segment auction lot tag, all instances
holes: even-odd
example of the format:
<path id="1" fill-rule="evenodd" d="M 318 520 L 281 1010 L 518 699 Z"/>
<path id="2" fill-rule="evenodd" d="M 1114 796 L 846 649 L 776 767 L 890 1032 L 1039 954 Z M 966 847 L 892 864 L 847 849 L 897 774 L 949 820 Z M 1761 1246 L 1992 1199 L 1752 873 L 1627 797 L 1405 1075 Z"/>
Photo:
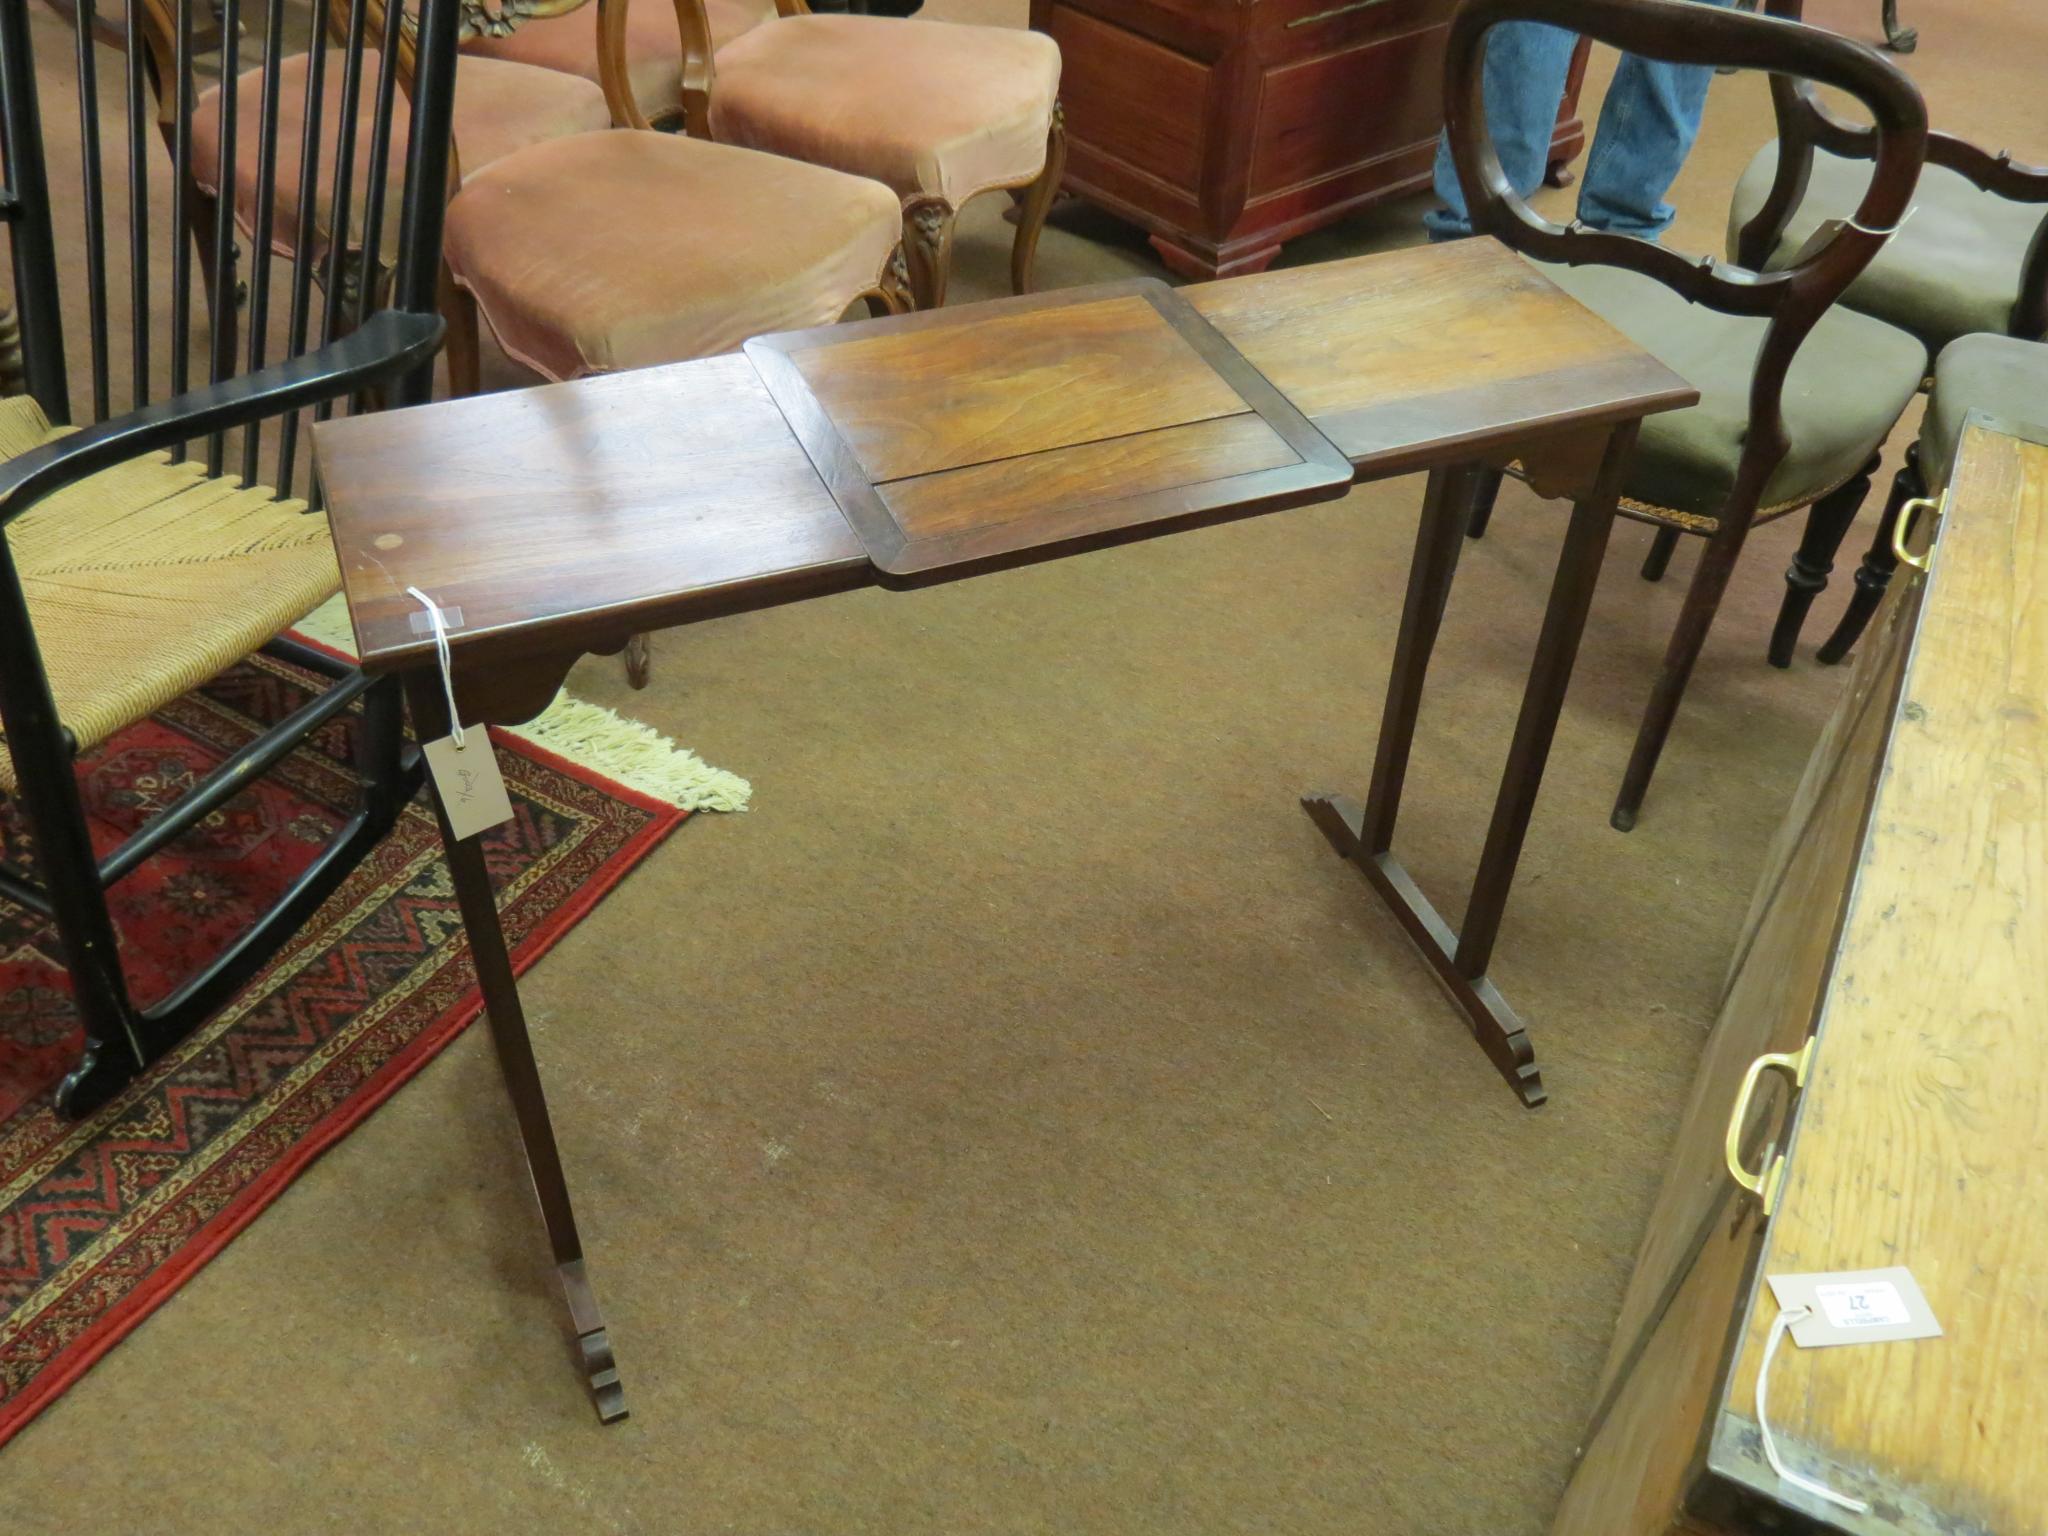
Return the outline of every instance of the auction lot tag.
<path id="1" fill-rule="evenodd" d="M 451 736 L 428 742 L 423 749 L 452 832 L 458 841 L 513 818 L 513 811 L 487 730 L 480 725 L 466 728 L 461 743 Z"/>
<path id="2" fill-rule="evenodd" d="M 1804 1307 L 1809 1315 L 1792 1323 L 1790 1331 L 1795 1342 L 1805 1348 L 1938 1337 L 1943 1332 L 1917 1282 L 1905 1266 L 1870 1270 L 1767 1277 L 1781 1310 L 1793 1312 Z"/>

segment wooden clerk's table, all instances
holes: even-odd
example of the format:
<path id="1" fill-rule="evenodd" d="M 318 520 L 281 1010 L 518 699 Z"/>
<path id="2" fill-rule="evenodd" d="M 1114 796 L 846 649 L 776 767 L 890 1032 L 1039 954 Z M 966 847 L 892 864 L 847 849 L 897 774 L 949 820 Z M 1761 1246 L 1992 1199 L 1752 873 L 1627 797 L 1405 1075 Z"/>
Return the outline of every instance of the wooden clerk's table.
<path id="1" fill-rule="evenodd" d="M 1544 1099 L 1529 1037 L 1486 972 L 1616 509 L 1618 486 L 1642 416 L 1694 403 L 1691 386 L 1502 248 L 1476 240 L 1184 288 L 1141 281 L 759 339 L 738 355 L 326 423 L 314 435 L 346 592 L 365 670 L 402 673 L 420 739 L 448 733 L 448 708 L 417 586 L 448 615 L 453 689 L 463 724 L 520 722 L 545 708 L 580 655 L 619 650 L 631 635 L 866 586 L 914 587 L 1339 495 L 1354 481 L 1427 470 L 1429 477 L 1372 774 L 1363 803 L 1328 794 L 1303 800 L 1316 824 L 1384 897 L 1524 1103 Z M 1454 571 L 1476 473 L 1514 460 L 1541 491 L 1574 503 L 1462 931 L 1453 934 L 1390 848 L 1427 665 Z M 492 1031 L 601 1418 L 626 1412 L 588 1276 L 480 845 L 444 840 Z"/>

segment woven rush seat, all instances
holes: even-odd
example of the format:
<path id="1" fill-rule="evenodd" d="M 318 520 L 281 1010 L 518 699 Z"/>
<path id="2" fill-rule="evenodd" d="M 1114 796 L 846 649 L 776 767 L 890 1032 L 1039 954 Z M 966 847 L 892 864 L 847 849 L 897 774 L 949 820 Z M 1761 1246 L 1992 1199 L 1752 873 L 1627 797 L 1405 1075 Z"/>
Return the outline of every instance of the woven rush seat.
<path id="1" fill-rule="evenodd" d="M 161 453 L 114 466 L 51 494 L 7 525 L 5 533 L 24 591 L 60 718 L 84 752 L 242 659 L 339 589 L 339 575 L 324 518 L 307 515 L 303 500 L 279 501 L 267 486 L 240 487 L 231 476 L 208 477 L 203 462 L 174 463 Z M 31 398 L 0 400 L 0 460 L 9 459 L 60 436 Z M 0 751 L 0 791 L 17 788 L 12 760 Z"/>

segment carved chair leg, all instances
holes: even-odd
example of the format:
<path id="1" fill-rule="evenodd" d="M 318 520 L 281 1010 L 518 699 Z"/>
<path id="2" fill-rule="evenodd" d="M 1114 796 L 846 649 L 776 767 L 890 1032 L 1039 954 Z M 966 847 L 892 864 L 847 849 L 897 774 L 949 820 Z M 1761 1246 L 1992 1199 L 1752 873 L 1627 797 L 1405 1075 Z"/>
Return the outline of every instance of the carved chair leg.
<path id="1" fill-rule="evenodd" d="M 1874 537 L 1854 577 L 1854 592 L 1835 630 L 1816 654 L 1819 662 L 1834 666 L 1847 656 L 1878 607 L 1898 562 L 1892 550 L 1893 531 L 1905 501 L 1926 494 L 1919 466 L 1918 444 L 1908 446 L 1905 463 L 1895 475 L 1889 497 Z"/>
<path id="2" fill-rule="evenodd" d="M 944 302 L 949 277 L 956 211 L 947 203 L 934 199 L 921 199 L 906 207 L 903 219 L 904 249 L 914 305 L 919 311 L 940 308 Z"/>
<path id="3" fill-rule="evenodd" d="M 1898 0 L 1883 0 L 1881 17 L 1884 34 L 1884 46 L 1894 52 L 1904 54 L 1913 52 L 1917 46 L 1917 30 L 1900 25 Z"/>
<path id="4" fill-rule="evenodd" d="M 1055 102 L 1048 130 L 1046 159 L 1039 176 L 1028 188 L 1018 217 L 1011 258 L 1011 278 L 1013 294 L 1022 295 L 1031 291 L 1036 248 L 1050 209 L 1058 193 L 1064 174 L 1066 152 L 1063 107 Z"/>
<path id="5" fill-rule="evenodd" d="M 878 318 L 909 313 L 913 305 L 903 247 L 899 243 L 876 286 L 857 296 L 867 303 L 871 317 Z"/>
<path id="6" fill-rule="evenodd" d="M 651 673 L 651 654 L 650 637 L 642 632 L 631 637 L 624 648 L 622 654 L 629 685 L 635 689 L 643 689 L 647 686 Z"/>
<path id="7" fill-rule="evenodd" d="M 1825 589 L 1837 551 L 1864 500 L 1879 461 L 1875 456 L 1860 472 L 1810 507 L 1804 532 L 1785 577 L 1787 588 L 1769 643 L 1768 660 L 1774 667 L 1789 668 L 1804 619 L 1816 597 Z"/>
<path id="8" fill-rule="evenodd" d="M 480 347 L 478 309 L 473 294 L 454 280 L 452 273 L 444 262 L 439 277 L 439 305 L 447 327 L 445 345 L 450 398 L 462 398 L 480 394 Z"/>
<path id="9" fill-rule="evenodd" d="M 1631 831 L 1695 664 L 1710 629 L 1748 530 L 1749 512 L 1734 517 L 1733 509 L 1725 515 L 1733 526 L 1713 536 L 1699 562 L 1644 715 L 1610 822 L 1620 831 Z"/>
<path id="10" fill-rule="evenodd" d="M 1478 470 L 1474 478 L 1472 500 L 1465 531 L 1468 539 L 1479 540 L 1485 535 L 1504 476 L 1504 471 L 1491 467 Z"/>
<path id="11" fill-rule="evenodd" d="M 1640 570 L 1642 579 L 1649 582 L 1659 582 L 1667 572 L 1670 559 L 1679 542 L 1682 530 L 1673 526 L 1659 526 Z"/>

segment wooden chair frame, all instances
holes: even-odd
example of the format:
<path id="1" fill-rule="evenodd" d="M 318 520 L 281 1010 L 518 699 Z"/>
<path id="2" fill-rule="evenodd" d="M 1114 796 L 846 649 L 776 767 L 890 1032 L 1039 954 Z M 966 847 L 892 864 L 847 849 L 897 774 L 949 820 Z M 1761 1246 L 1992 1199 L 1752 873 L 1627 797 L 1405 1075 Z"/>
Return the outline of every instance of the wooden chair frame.
<path id="1" fill-rule="evenodd" d="M 280 636 L 266 649 L 335 679 L 333 686 L 227 760 L 103 858 L 93 848 L 75 775 L 77 745 L 60 718 L 10 545 L 0 534 L 0 714 L 24 812 L 35 842 L 37 874 L 0 866 L 0 894 L 53 922 L 59 936 L 85 1033 L 84 1053 L 57 1093 L 61 1112 L 83 1114 L 113 1095 L 250 979 L 387 831 L 420 781 L 416 754 L 403 747 L 398 687 Z M 344 318 L 331 289 L 322 344 L 301 350 L 310 320 L 305 283 L 295 283 L 292 356 L 266 364 L 264 328 L 251 326 L 247 371 L 237 375 L 231 300 L 213 306 L 207 382 L 190 382 L 189 261 L 202 236 L 184 199 L 173 201 L 173 395 L 150 402 L 145 49 L 137 45 L 148 0 L 129 0 L 126 81 L 129 121 L 135 405 L 118 415 L 109 408 L 105 206 L 100 184 L 92 5 L 81 6 L 79 76 L 86 134 L 85 211 L 93 423 L 0 465 L 0 529 L 53 493 L 122 462 L 205 440 L 209 473 L 222 473 L 227 432 L 244 430 L 244 482 L 253 484 L 261 425 L 281 419 L 279 493 L 288 495 L 298 414 L 384 389 L 402 404 L 427 399 L 443 325 L 435 310 L 435 274 L 444 200 L 410 191 L 443 180 L 454 81 L 456 0 L 425 0 L 428 44 L 421 55 L 422 100 L 405 151 L 409 177 L 391 305 Z M 363 708 L 357 760 L 365 783 L 357 810 L 307 871 L 221 955 L 150 1008 L 137 1007 L 129 993 L 107 904 L 107 890 L 357 701 Z M 0 5 L 0 161 L 12 198 L 6 208 L 26 384 L 50 421 L 72 420 L 55 242 L 29 22 L 22 4 Z M 231 205 L 214 221 L 213 270 L 225 274 L 233 238 Z M 189 150 L 190 73 L 172 91 L 187 121 L 171 134 Z M 190 0 L 179 0 L 180 65 L 189 72 Z M 232 187 L 233 121 L 223 135 L 223 186 Z M 224 0 L 224 33 L 235 36 L 241 0 Z M 267 293 L 267 245 L 252 277 L 252 294 Z M 274 105 L 276 50 L 265 62 Z M 274 123 L 262 155 L 275 165 Z"/>
<path id="2" fill-rule="evenodd" d="M 1658 580 L 1681 532 L 1708 539 L 1658 676 L 1613 811 L 1614 826 L 1631 829 L 1690 676 L 1747 535 L 1755 522 L 1813 507 L 1772 642 L 1773 660 L 1784 659 L 1867 487 L 1876 462 L 1824 494 L 1777 506 L 1761 506 L 1764 489 L 1789 447 L 1782 408 L 1783 386 L 1793 359 L 1816 323 L 1871 260 L 1909 207 L 1928 138 L 1924 102 L 1908 77 L 1868 46 L 1796 23 L 1797 0 L 1770 0 L 1763 16 L 1669 0 L 1468 0 L 1452 24 L 1446 59 L 1446 132 L 1475 229 L 1543 261 L 1614 266 L 1650 277 L 1690 301 L 1722 313 L 1767 320 L 1750 387 L 1749 430 L 1728 497 L 1710 529 L 1688 514 L 1626 500 L 1621 510 L 1660 529 L 1643 574 Z M 1547 22 L 1643 56 L 1675 63 L 1757 69 L 1842 89 L 1872 113 L 1873 178 L 1853 218 L 1825 226 L 1791 264 L 1778 272 L 1686 256 L 1652 242 L 1548 221 L 1535 213 L 1511 186 L 1491 146 L 1483 111 L 1483 43 L 1486 32 L 1503 21 Z M 1781 138 L 1801 96 L 1775 91 Z M 1474 510 L 1473 536 L 1482 532 L 1496 476 Z"/>
<path id="3" fill-rule="evenodd" d="M 957 206 L 942 198 L 918 195 L 904 203 L 903 243 L 909 291 L 918 310 L 942 307 L 949 281 Z M 1026 180 L 976 189 L 969 198 L 1000 190 L 1022 195 L 1011 253 L 1011 290 L 1020 296 L 1031 291 L 1037 245 L 1064 176 L 1066 153 L 1064 113 L 1056 101 L 1049 124 L 1045 159 L 1039 172 Z M 702 0 L 673 0 L 683 45 L 682 101 L 685 131 L 694 137 L 710 139 L 710 107 L 716 74 L 713 38 Z M 632 93 L 626 66 L 628 0 L 599 0 L 599 60 L 616 123 L 644 128 L 652 125 Z M 774 0 L 778 19 L 813 15 L 806 0 Z"/>
<path id="4" fill-rule="evenodd" d="M 1873 128 L 1846 120 L 1828 108 L 1808 82 L 1773 75 L 1771 85 L 1779 128 L 1779 154 L 1773 183 L 1765 202 L 1737 234 L 1737 257 L 1746 266 L 1761 267 L 1778 248 L 1791 217 L 1806 197 L 1816 150 L 1849 159 L 1872 160 L 1877 152 Z M 1955 172 L 1981 190 L 2017 204 L 2042 204 L 2045 212 L 2025 252 L 2007 334 L 2025 340 L 2048 341 L 2048 167 L 2017 163 L 2009 150 L 1992 154 L 1957 136 L 1933 130 L 1928 134 L 1925 163 Z M 1851 599 L 1831 636 L 1816 653 L 1822 662 L 1833 665 L 1848 656 L 1880 602 L 1896 566 L 1891 534 L 1905 504 L 1929 491 L 1915 444 L 1893 480 L 1877 532 L 1855 575 Z M 1780 0 L 1773 10 L 1796 20 L 1803 12 L 1803 0 Z"/>
<path id="5" fill-rule="evenodd" d="M 481 0 L 460 0 L 460 42 L 482 36 L 507 37 L 525 22 L 566 15 L 588 5 L 595 5 L 599 44 L 600 82 L 617 128 L 626 131 L 657 131 L 634 100 L 626 64 L 624 24 L 627 0 L 501 0 L 493 5 Z M 481 390 L 479 311 L 473 296 L 456 282 L 444 265 L 441 282 L 443 312 L 447 320 L 450 394 L 459 398 Z M 853 297 L 878 314 L 898 314 L 912 306 L 903 273 L 892 270 L 880 285 Z M 629 683 L 636 689 L 645 687 L 652 673 L 648 637 L 636 634 L 622 650 Z M 674 0 L 681 35 L 705 38 L 708 61 L 708 26 L 700 0 Z M 413 49 L 409 37 L 416 24 L 408 11 L 402 18 L 396 64 L 402 81 L 411 79 Z M 379 34 L 383 36 L 385 0 L 368 0 Z M 459 188 L 459 177 L 451 170 L 450 196 Z"/>

